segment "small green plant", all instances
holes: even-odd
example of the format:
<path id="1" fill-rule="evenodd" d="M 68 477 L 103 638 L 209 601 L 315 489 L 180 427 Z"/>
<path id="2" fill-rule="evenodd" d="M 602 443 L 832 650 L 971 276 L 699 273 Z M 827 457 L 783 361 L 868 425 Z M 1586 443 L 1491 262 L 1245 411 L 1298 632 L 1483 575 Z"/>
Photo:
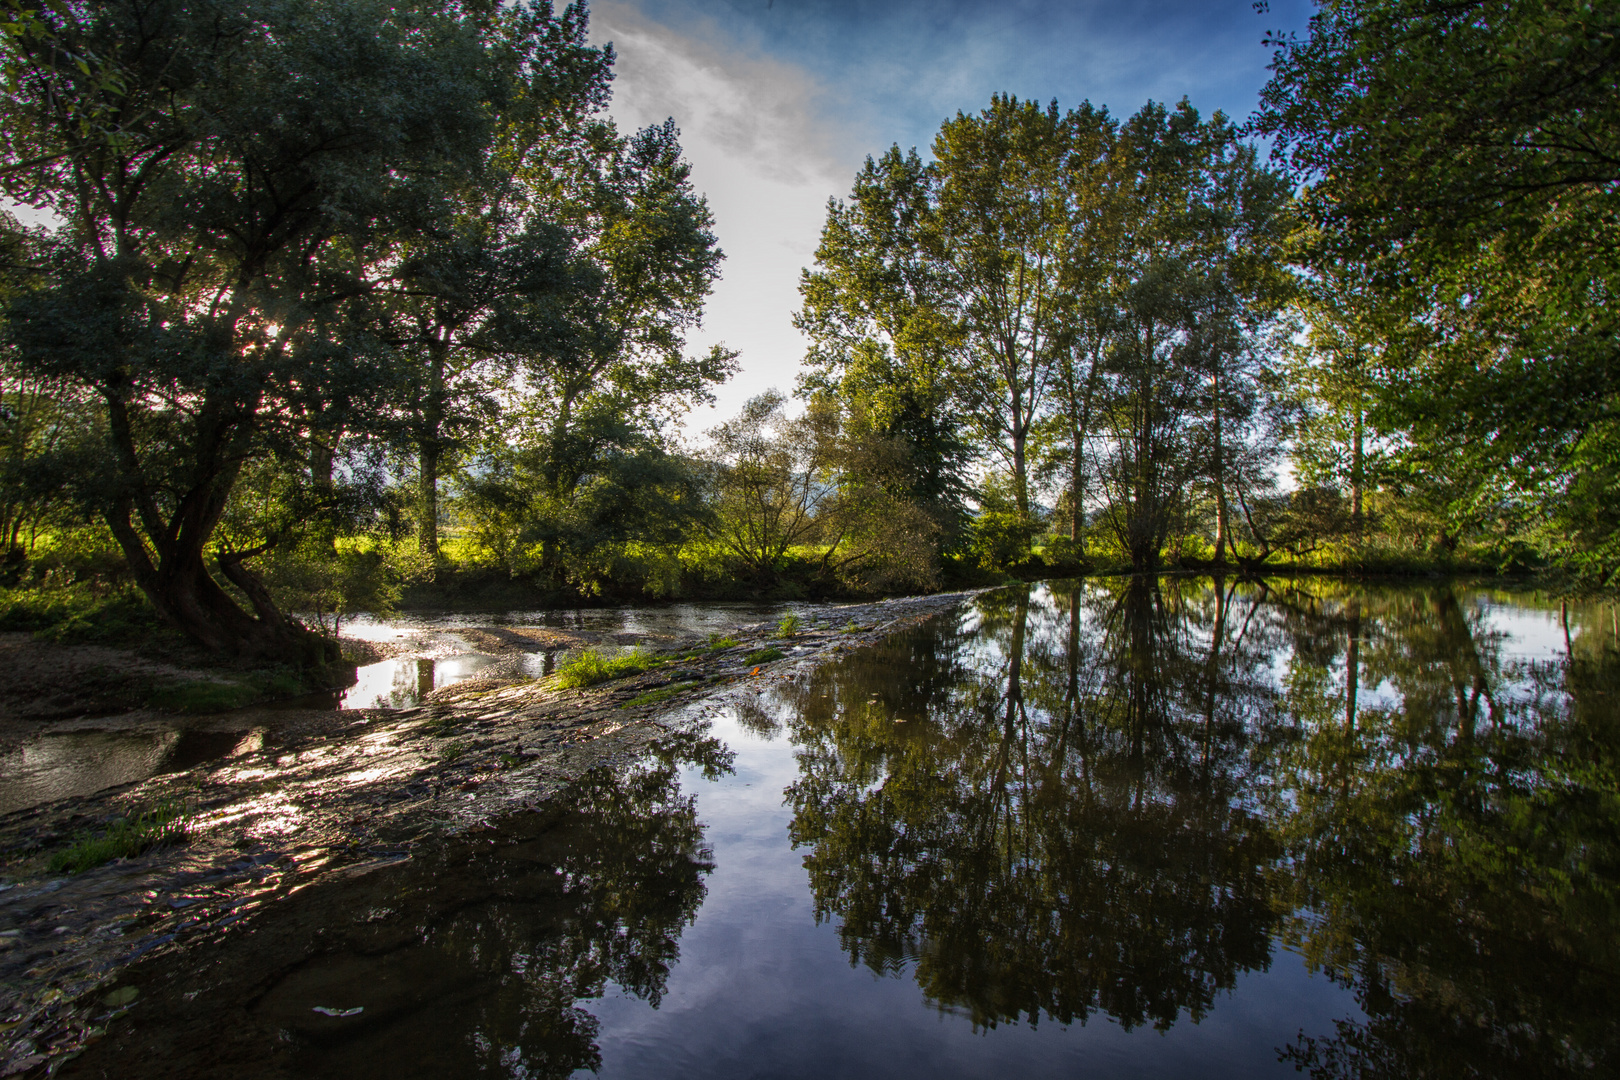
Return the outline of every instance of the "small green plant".
<path id="1" fill-rule="evenodd" d="M 133 857 L 155 847 L 183 842 L 188 835 L 189 825 L 183 804 L 175 800 L 156 804 L 148 809 L 112 823 L 104 834 L 98 836 L 88 831 L 82 832 L 65 848 L 54 853 L 49 862 L 50 872 L 75 874 L 118 858 Z"/>
<path id="2" fill-rule="evenodd" d="M 708 638 L 708 650 L 712 652 L 736 647 L 742 643 L 734 637 L 717 633 L 711 633 Z"/>
<path id="3" fill-rule="evenodd" d="M 778 622 L 775 636 L 780 639 L 791 638 L 800 632 L 803 627 L 803 621 L 797 614 L 787 613 Z"/>
<path id="4" fill-rule="evenodd" d="M 640 673 L 658 665 L 662 661 L 639 648 L 618 656 L 611 656 L 600 650 L 587 649 L 566 660 L 560 665 L 555 678 L 555 685 L 561 688 L 582 688 Z"/>
<path id="5" fill-rule="evenodd" d="M 686 681 L 672 684 L 668 686 L 642 694 L 624 703 L 620 708 L 629 708 L 660 703 L 700 684 L 696 681 Z"/>
<path id="6" fill-rule="evenodd" d="M 259 701 L 289 698 L 310 692 L 311 686 L 293 672 L 283 670 L 251 673 L 237 679 L 207 679 L 178 682 L 157 688 L 148 698 L 146 704 L 150 707 L 172 712 L 199 713 L 221 712 L 243 707 Z"/>
<path id="7" fill-rule="evenodd" d="M 852 619 L 844 628 L 844 633 L 848 634 L 852 634 L 860 632 L 862 628 L 854 621 Z"/>
<path id="8" fill-rule="evenodd" d="M 786 655 L 780 650 L 774 647 L 767 647 L 745 655 L 745 663 L 758 665 L 781 659 Z"/>
<path id="9" fill-rule="evenodd" d="M 163 687 L 151 695 L 147 704 L 153 708 L 175 712 L 198 713 L 221 712 L 243 707 L 255 701 L 260 695 L 256 687 L 235 681 L 192 680 Z"/>

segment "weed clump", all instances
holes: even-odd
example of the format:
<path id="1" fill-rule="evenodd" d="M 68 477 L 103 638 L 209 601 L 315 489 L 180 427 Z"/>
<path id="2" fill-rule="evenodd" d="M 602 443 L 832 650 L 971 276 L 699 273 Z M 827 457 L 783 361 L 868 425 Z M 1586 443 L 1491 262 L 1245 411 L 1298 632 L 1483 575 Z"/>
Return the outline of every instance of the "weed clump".
<path id="1" fill-rule="evenodd" d="M 311 688 L 297 675 L 289 671 L 254 672 L 240 679 L 208 679 L 179 682 L 158 688 L 146 701 L 149 707 L 172 712 L 193 713 L 222 712 L 244 707 L 259 701 L 286 698 L 309 692 Z"/>
<path id="2" fill-rule="evenodd" d="M 735 647 L 742 643 L 734 637 L 717 633 L 711 633 L 708 638 L 708 650 L 712 652 Z"/>
<path id="3" fill-rule="evenodd" d="M 626 702 L 621 708 L 630 708 L 663 702 L 687 690 L 699 685 L 699 681 L 686 681 L 674 683 L 665 687 L 642 694 Z"/>
<path id="4" fill-rule="evenodd" d="M 189 825 L 183 803 L 169 801 L 156 804 L 148 809 L 114 822 L 100 837 L 88 831 L 81 832 L 69 846 L 54 853 L 49 860 L 50 872 L 75 874 L 118 858 L 134 857 L 156 847 L 183 842 L 188 836 Z"/>
<path id="5" fill-rule="evenodd" d="M 751 653 L 744 657 L 745 663 L 758 665 L 781 659 L 786 655 L 780 650 L 774 647 L 767 647 Z"/>
<path id="6" fill-rule="evenodd" d="M 797 614 L 787 613 L 778 622 L 775 636 L 780 639 L 790 638 L 798 634 L 804 626 L 803 621 Z"/>
<path id="7" fill-rule="evenodd" d="M 639 648 L 624 654 L 611 656 L 601 650 L 587 649 L 564 661 L 559 667 L 555 677 L 555 685 L 561 688 L 582 688 L 640 673 L 658 665 L 662 661 Z"/>

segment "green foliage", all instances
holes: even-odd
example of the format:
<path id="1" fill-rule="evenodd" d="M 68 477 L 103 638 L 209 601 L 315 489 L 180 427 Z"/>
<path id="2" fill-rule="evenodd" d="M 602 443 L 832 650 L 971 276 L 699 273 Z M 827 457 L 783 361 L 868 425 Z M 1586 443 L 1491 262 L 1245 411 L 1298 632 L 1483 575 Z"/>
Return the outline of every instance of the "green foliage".
<path id="1" fill-rule="evenodd" d="M 791 638 L 798 634 L 804 627 L 803 619 L 796 614 L 790 612 L 782 616 L 775 629 L 775 636 L 784 639 Z"/>
<path id="2" fill-rule="evenodd" d="M 173 633 L 172 629 L 142 595 L 127 588 L 102 595 L 83 585 L 0 590 L 0 630 L 33 631 L 40 639 L 62 644 L 130 644 Z"/>
<path id="3" fill-rule="evenodd" d="M 969 549 L 981 567 L 990 570 L 1007 570 L 1029 558 L 1036 527 L 1030 520 L 1013 509 L 983 509 L 971 522 Z"/>
<path id="4" fill-rule="evenodd" d="M 710 634 L 707 640 L 707 648 L 711 651 L 720 651 L 735 647 L 741 644 L 739 640 L 730 636 L 716 632 Z"/>
<path id="5" fill-rule="evenodd" d="M 64 222 L 55 232 L 4 228 L 6 365 L 0 371 L 0 550 L 71 504 L 104 516 L 136 582 L 169 619 L 203 645 L 224 653 L 332 661 L 336 651 L 285 614 L 286 604 L 334 623 L 353 610 L 389 610 L 403 584 L 437 568 L 440 474 L 466 464 L 477 482 L 500 486 L 500 455 L 520 452 L 522 479 L 486 499 L 486 518 L 517 508 L 514 548 L 535 553 L 535 572 L 588 593 L 602 577 L 642 572 L 650 592 L 678 588 L 668 544 L 651 524 L 661 511 L 683 530 L 704 510 L 657 437 L 668 416 L 702 400 L 736 365 L 724 348 L 690 357 L 683 346 L 721 262 L 706 204 L 692 189 L 673 122 L 621 136 L 606 115 L 612 52 L 589 45 L 585 7 L 518 4 L 491 10 L 357 0 L 189 4 L 162 0 L 155 6 L 99 5 L 31 14 L 10 42 L 1 188 Z M 398 542 L 413 516 L 422 565 L 411 566 Z M 399 475 L 414 483 L 415 497 L 385 489 Z"/>
<path id="6" fill-rule="evenodd" d="M 744 657 L 744 662 L 748 664 L 760 665 L 772 662 L 783 658 L 785 654 L 780 649 L 773 647 L 767 647 L 762 649 L 751 652 Z"/>
<path id="7" fill-rule="evenodd" d="M 48 866 L 52 872 L 76 874 L 115 859 L 134 857 L 155 847 L 181 843 L 188 837 L 190 823 L 184 804 L 177 802 L 161 802 L 113 823 L 101 835 L 83 831 L 67 847 L 51 854 Z"/>
<path id="8" fill-rule="evenodd" d="M 1333 0 L 1312 17 L 1309 36 L 1280 41 L 1256 123 L 1305 187 L 1301 210 L 1313 226 L 1300 257 L 1319 279 L 1364 281 L 1357 325 L 1377 332 L 1362 336 L 1372 399 L 1398 472 L 1416 478 L 1439 472 L 1446 480 L 1434 494 L 1451 534 L 1486 526 L 1504 543 L 1515 535 L 1593 583 L 1607 583 L 1620 568 L 1620 520 L 1612 511 L 1620 484 L 1620 458 L 1613 454 L 1612 417 L 1620 392 L 1620 318 L 1612 299 L 1620 289 L 1616 197 L 1620 151 L 1620 15 L 1611 4 L 1501 0 Z"/>
<path id="9" fill-rule="evenodd" d="M 982 568 L 1035 567 L 1029 551 L 1041 514 L 1035 498 L 1042 484 L 1062 482 L 1071 538 L 1081 541 L 1089 512 L 1107 527 L 1138 569 L 1152 568 L 1187 529 L 1194 505 L 1208 492 L 1224 547 L 1233 490 L 1268 473 L 1277 455 L 1276 418 L 1262 360 L 1276 334 L 1275 314 L 1290 285 L 1275 252 L 1287 228 L 1285 178 L 1259 165 L 1255 151 L 1221 113 L 1204 120 L 1185 100 L 1172 109 L 1152 102 L 1123 123 L 1087 102 L 1068 112 L 999 94 L 978 114 L 959 113 L 940 128 L 931 165 L 894 149 L 859 173 L 849 201 L 830 206 L 815 272 L 804 275 L 798 326 L 813 338 L 806 390 L 842 395 L 841 404 L 881 434 L 894 434 L 932 476 L 961 475 L 960 463 L 973 456 L 1004 480 L 1008 506 L 983 506 L 967 544 Z M 948 488 L 915 484 L 915 470 L 898 469 L 876 485 L 938 495 Z M 951 422 L 968 438 L 961 451 L 932 434 Z M 932 387 L 932 400 L 909 392 L 921 383 Z"/>
<path id="10" fill-rule="evenodd" d="M 280 606 L 289 611 L 313 615 L 317 624 L 326 629 L 328 619 L 334 636 L 340 632 L 343 618 L 363 611 L 383 618 L 395 612 L 404 587 L 430 577 L 434 566 L 418 545 L 369 536 L 336 538 L 311 531 L 292 544 L 276 547 L 260 559 L 260 574 Z"/>
<path id="11" fill-rule="evenodd" d="M 663 663 L 663 659 L 638 648 L 615 655 L 599 649 L 582 650 L 562 662 L 553 678 L 553 684 L 562 689 L 582 688 L 641 673 Z"/>

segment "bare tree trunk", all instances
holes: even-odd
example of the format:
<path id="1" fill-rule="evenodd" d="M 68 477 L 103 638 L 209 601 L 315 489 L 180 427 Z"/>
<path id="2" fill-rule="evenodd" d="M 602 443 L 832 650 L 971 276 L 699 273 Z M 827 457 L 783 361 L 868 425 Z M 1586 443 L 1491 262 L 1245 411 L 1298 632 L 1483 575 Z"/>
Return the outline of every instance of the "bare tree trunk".
<path id="1" fill-rule="evenodd" d="M 1353 420 L 1353 430 L 1351 472 L 1351 502 L 1352 524 L 1358 543 L 1361 538 L 1363 530 L 1364 441 L 1364 412 L 1358 400 Z"/>
<path id="2" fill-rule="evenodd" d="M 1218 364 L 1212 378 L 1213 406 L 1213 467 L 1211 472 L 1215 493 L 1217 515 L 1214 558 L 1217 563 L 1224 563 L 1226 559 L 1225 549 L 1230 544 L 1235 559 L 1236 555 L 1235 544 L 1231 544 L 1229 530 L 1229 513 L 1225 489 L 1223 430 L 1223 418 L 1221 406 L 1221 385 L 1220 370 Z"/>
<path id="3" fill-rule="evenodd" d="M 418 538 L 420 550 L 436 562 L 439 556 L 438 513 L 438 483 L 443 451 L 442 430 L 444 415 L 445 344 L 436 339 L 429 344 L 429 363 L 418 437 Z"/>

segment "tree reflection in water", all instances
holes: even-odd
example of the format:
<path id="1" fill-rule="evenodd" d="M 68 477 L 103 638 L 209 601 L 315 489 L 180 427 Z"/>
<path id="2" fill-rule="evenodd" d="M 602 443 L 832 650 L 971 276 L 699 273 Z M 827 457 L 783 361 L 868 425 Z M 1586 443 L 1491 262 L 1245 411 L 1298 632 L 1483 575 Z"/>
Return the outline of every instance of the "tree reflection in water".
<path id="1" fill-rule="evenodd" d="M 979 601 L 977 628 L 930 625 L 810 679 L 791 735 L 800 748 L 801 778 L 791 789 L 795 842 L 814 847 L 806 862 L 820 915 L 836 917 L 850 957 L 886 971 L 915 956 L 917 981 L 940 1007 L 965 1010 L 977 1025 L 1048 1016 L 1068 1024 L 1101 1009 L 1127 1027 L 1145 1023 L 1167 1028 L 1183 1010 L 1200 1017 L 1240 972 L 1268 964 L 1275 916 L 1268 871 L 1277 852 L 1249 793 L 1251 726 L 1234 708 L 1255 709 L 1244 668 L 1247 648 L 1230 624 L 1226 594 L 1209 604 L 1139 579 L 1114 591 L 1006 592 Z M 891 673 L 921 667 L 924 678 L 896 680 Z"/>
<path id="2" fill-rule="evenodd" d="M 1613 1068 L 1620 1045 L 1620 943 L 1615 887 L 1620 880 L 1620 720 L 1615 711 L 1620 675 L 1612 634 L 1593 632 L 1566 639 L 1566 655 L 1552 662 L 1505 661 L 1503 636 L 1450 589 L 1288 597 L 1283 605 L 1297 654 L 1286 702 L 1300 735 L 1276 760 L 1275 829 L 1291 855 L 1286 935 L 1313 963 L 1355 989 L 1367 1019 L 1340 1022 L 1332 1036 L 1302 1032 L 1285 1056 L 1318 1076 L 1548 1076 L 1600 1074 Z M 1362 688 L 1383 688 L 1371 703 Z"/>
<path id="3" fill-rule="evenodd" d="M 679 793 L 678 767 L 697 764 L 712 776 L 729 769 L 729 753 L 710 737 L 673 737 L 658 759 L 637 766 L 599 770 L 581 782 L 566 810 L 513 816 L 477 836 L 423 844 L 409 862 L 354 877 L 337 873 L 258 915 L 251 933 L 231 940 L 227 964 L 216 947 L 201 946 L 136 969 L 142 1004 L 123 1024 L 72 1064 L 68 1074 L 136 1076 L 563 1076 L 600 1066 L 596 1019 L 575 1003 L 600 996 L 609 982 L 657 1006 L 679 953 L 678 939 L 701 905 L 711 861 L 691 796 Z M 331 1018 L 312 1009 L 363 1009 L 356 1016 Z"/>
<path id="4" fill-rule="evenodd" d="M 1301 1036 L 1278 1054 L 1318 1076 L 1564 1075 L 1606 1070 L 1617 1057 L 1617 860 L 1620 667 L 1608 629 L 1569 636 L 1566 656 L 1553 662 L 1510 661 L 1481 601 L 1444 587 L 1425 591 L 1142 580 L 1003 592 L 979 599 L 967 621 L 938 620 L 785 689 L 801 777 L 787 792 L 819 917 L 834 919 L 851 961 L 888 973 L 908 966 L 929 1000 L 987 1027 L 1012 1020 L 1075 1022 L 1100 1011 L 1127 1027 L 1200 1018 L 1243 971 L 1266 968 L 1279 941 L 1354 990 L 1366 1016 Z"/>

